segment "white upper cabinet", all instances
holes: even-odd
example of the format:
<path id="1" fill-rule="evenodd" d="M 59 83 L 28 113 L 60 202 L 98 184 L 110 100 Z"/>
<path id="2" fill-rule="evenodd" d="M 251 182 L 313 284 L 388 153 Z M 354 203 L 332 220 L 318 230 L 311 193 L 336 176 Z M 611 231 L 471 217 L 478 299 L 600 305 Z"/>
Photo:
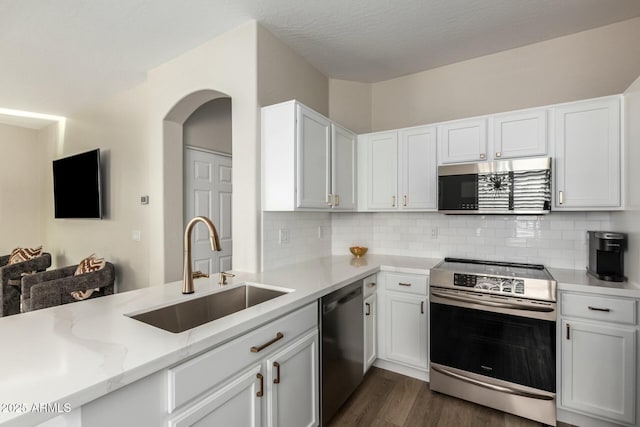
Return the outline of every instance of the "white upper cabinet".
<path id="1" fill-rule="evenodd" d="M 367 196 L 361 200 L 360 210 L 436 210 L 437 206 L 436 185 L 437 181 L 436 132 L 433 126 L 422 126 L 398 131 L 382 132 L 365 135 L 360 138 L 359 149 L 361 171 L 359 177 L 359 191 Z"/>
<path id="2" fill-rule="evenodd" d="M 462 162 L 483 161 L 487 159 L 487 121 L 484 117 L 480 119 L 462 120 L 443 124 L 438 126 L 438 147 L 439 163 L 455 163 Z"/>
<path id="3" fill-rule="evenodd" d="M 573 103 L 560 106 L 553 109 L 555 146 L 553 180 L 555 188 L 554 195 L 554 210 L 608 210 L 621 207 L 621 140 L 620 131 L 621 123 L 620 104 L 621 96 L 603 98 Z"/>
<path id="4" fill-rule="evenodd" d="M 271 211 L 355 209 L 356 201 L 356 135 L 349 131 L 333 123 L 327 118 L 294 100 L 262 108 L 262 115 L 262 200 L 263 210 Z"/>
<path id="5" fill-rule="evenodd" d="M 547 109 L 538 109 L 518 112 L 495 115 L 490 119 L 492 123 L 492 134 L 490 139 L 493 143 L 492 145 L 491 156 L 496 160 L 503 159 L 546 155 L 548 151 L 547 113 Z"/>
<path id="6" fill-rule="evenodd" d="M 297 199 L 296 208 L 326 208 L 328 200 L 328 195 L 331 191 L 331 122 L 321 115 L 299 104 L 296 106 L 297 124 L 296 130 L 297 167 Z"/>
<path id="7" fill-rule="evenodd" d="M 336 124 L 332 124 L 332 180 L 332 196 L 333 208 L 339 210 L 354 210 L 357 204 L 356 193 L 356 159 L 357 136 L 352 132 Z"/>
<path id="8" fill-rule="evenodd" d="M 397 208 L 398 182 L 397 175 L 398 153 L 398 136 L 396 131 L 384 132 L 369 135 L 363 139 L 363 154 L 366 158 L 365 162 L 366 166 L 363 169 L 363 183 L 366 183 L 366 205 L 368 209 L 377 210 L 394 210 Z"/>
<path id="9" fill-rule="evenodd" d="M 399 205 L 400 209 L 431 210 L 437 209 L 437 195 L 436 190 L 437 184 L 436 134 L 435 128 L 428 126 L 408 129 L 399 131 L 400 155 L 400 166 L 399 170 L 400 182 L 400 195 Z"/>

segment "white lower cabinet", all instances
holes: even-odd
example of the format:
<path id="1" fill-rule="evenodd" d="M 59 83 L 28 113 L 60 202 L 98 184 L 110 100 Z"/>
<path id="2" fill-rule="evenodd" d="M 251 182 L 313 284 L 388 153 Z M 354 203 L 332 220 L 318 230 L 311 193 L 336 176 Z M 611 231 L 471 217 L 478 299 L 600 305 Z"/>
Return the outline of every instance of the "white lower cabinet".
<path id="1" fill-rule="evenodd" d="M 175 407 L 176 415 L 169 420 L 168 426 L 217 425 L 287 427 L 318 426 L 319 410 L 317 303 L 314 303 L 274 321 L 231 342 L 169 370 L 169 410 Z M 228 379 L 217 382 L 223 377 Z"/>
<path id="2" fill-rule="evenodd" d="M 316 330 L 310 332 L 292 344 L 271 356 L 267 360 L 267 384 L 266 388 L 267 402 L 267 426 L 272 427 L 285 426 L 296 427 L 306 427 L 318 425 L 319 416 L 317 403 L 319 398 L 318 357 L 318 334 Z M 241 425 L 231 423 L 230 425 Z"/>
<path id="3" fill-rule="evenodd" d="M 559 328 L 560 374 L 559 409 L 607 421 L 629 425 L 636 425 L 637 396 L 636 385 L 638 378 L 636 367 L 638 354 L 636 308 L 634 300 L 580 294 L 564 293 L 561 300 L 563 314 Z M 582 425 L 593 425 L 598 424 L 591 421 L 564 419 L 559 410 L 559 420 Z"/>
<path id="4" fill-rule="evenodd" d="M 427 318 L 426 314 L 427 304 L 427 298 L 423 296 L 406 295 L 388 291 L 386 295 L 386 320 L 385 324 L 386 334 L 386 359 L 425 369 L 427 365 Z"/>
<path id="5" fill-rule="evenodd" d="M 292 427 L 317 426 L 319 418 L 318 303 L 312 303 L 244 334 L 230 341 L 165 370 L 159 371 L 82 406 L 81 411 L 82 425 L 95 427 L 125 425 L 180 427 L 191 426 L 249 426 Z"/>
<path id="6" fill-rule="evenodd" d="M 378 276 L 379 290 L 377 303 L 379 308 L 378 327 L 378 359 L 375 365 L 421 379 L 427 379 L 428 367 L 428 276 L 412 274 L 385 272 L 380 272 Z"/>
<path id="7" fill-rule="evenodd" d="M 256 365 L 231 380 L 218 390 L 174 417 L 169 419 L 168 426 L 173 427 L 202 426 L 215 426 L 220 425 L 257 427 L 262 425 L 261 394 L 264 381 L 264 374 L 262 370 L 262 365 Z"/>
<path id="8" fill-rule="evenodd" d="M 363 309 L 364 317 L 364 373 L 368 370 L 376 359 L 377 351 L 376 353 L 377 341 L 376 324 L 377 310 L 377 296 L 375 293 L 364 299 L 364 311 Z"/>

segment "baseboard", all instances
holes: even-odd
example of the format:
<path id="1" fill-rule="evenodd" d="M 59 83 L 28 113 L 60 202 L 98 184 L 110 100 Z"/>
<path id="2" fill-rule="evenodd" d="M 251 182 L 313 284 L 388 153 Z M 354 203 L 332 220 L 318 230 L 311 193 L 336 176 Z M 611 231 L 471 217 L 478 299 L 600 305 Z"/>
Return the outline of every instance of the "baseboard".
<path id="1" fill-rule="evenodd" d="M 587 427 L 618 427 L 629 424 L 620 424 L 591 417 L 570 411 L 558 408 L 556 417 L 558 421 L 576 426 Z"/>
<path id="2" fill-rule="evenodd" d="M 429 371 L 415 368 L 378 358 L 373 362 L 373 366 L 390 371 L 404 375 L 424 381 L 429 383 Z"/>

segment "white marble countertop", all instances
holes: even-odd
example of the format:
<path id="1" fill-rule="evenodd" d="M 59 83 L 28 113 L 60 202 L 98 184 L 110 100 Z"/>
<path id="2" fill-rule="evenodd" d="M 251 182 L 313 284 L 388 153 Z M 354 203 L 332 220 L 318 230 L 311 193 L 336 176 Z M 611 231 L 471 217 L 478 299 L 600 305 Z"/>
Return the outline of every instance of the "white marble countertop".
<path id="1" fill-rule="evenodd" d="M 570 291 L 585 292 L 604 295 L 636 298 L 640 298 L 640 287 L 630 282 L 613 282 L 600 280 L 590 275 L 584 270 L 559 269 L 553 268 L 548 268 L 550 274 L 554 277 L 557 282 L 557 289 L 560 291 Z"/>
<path id="2" fill-rule="evenodd" d="M 0 340 L 4 349 L 0 354 L 0 425 L 31 426 L 54 417 L 59 413 L 30 412 L 32 405 L 52 403 L 69 404 L 74 409 L 121 387 L 179 362 L 192 355 L 221 344 L 245 332 L 308 303 L 347 284 L 381 270 L 426 274 L 440 259 L 414 258 L 371 254 L 357 260 L 350 256 L 338 256 L 323 258 L 258 274 L 237 273 L 227 287 L 246 281 L 293 289 L 291 293 L 178 334 L 167 332 L 125 316 L 224 290 L 217 285 L 217 278 L 195 279 L 195 294 L 181 295 L 181 281 L 8 317 L 0 318 Z"/>
<path id="3" fill-rule="evenodd" d="M 67 403 L 74 409 L 119 388 L 210 348 L 221 344 L 258 326 L 309 303 L 345 285 L 382 270 L 420 274 L 426 274 L 440 259 L 418 258 L 369 254 L 360 260 L 347 255 L 327 257 L 257 274 L 237 272 L 225 289 L 217 286 L 217 277 L 195 280 L 195 294 L 181 295 L 181 281 L 8 317 L 0 318 L 0 339 L 3 344 L 0 360 L 3 371 L 0 375 L 0 405 L 17 404 L 27 412 L 0 410 L 0 424 L 10 426 L 30 426 L 54 417 L 57 413 L 29 412 L 32 404 Z M 288 294 L 179 334 L 169 333 L 125 316 L 221 291 L 243 282 L 258 283 L 294 290 Z M 598 280 L 581 271 L 549 268 L 550 272 L 558 282 L 558 289 L 640 298 L 640 289 L 629 283 L 619 284 Z"/>

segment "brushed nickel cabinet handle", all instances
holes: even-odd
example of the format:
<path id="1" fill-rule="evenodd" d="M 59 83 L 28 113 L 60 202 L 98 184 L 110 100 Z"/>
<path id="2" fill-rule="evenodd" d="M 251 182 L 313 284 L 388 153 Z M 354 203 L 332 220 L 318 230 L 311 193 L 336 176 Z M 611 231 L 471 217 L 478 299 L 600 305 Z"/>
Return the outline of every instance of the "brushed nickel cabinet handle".
<path id="1" fill-rule="evenodd" d="M 421 314 L 424 314 L 424 301 L 421 301 Z"/>
<path id="2" fill-rule="evenodd" d="M 411 285 L 411 283 L 405 283 L 399 282 L 398 285 L 401 286 L 410 287 Z"/>
<path id="3" fill-rule="evenodd" d="M 396 196 L 392 196 L 392 207 L 396 207 Z"/>
<path id="4" fill-rule="evenodd" d="M 485 153 L 481 153 L 480 155 L 480 159 L 485 159 L 486 156 Z"/>
<path id="5" fill-rule="evenodd" d="M 570 340 L 570 324 L 567 324 L 566 327 L 566 339 L 569 340 Z"/>
<path id="6" fill-rule="evenodd" d="M 340 202 L 339 201 L 339 196 L 340 195 L 336 194 L 334 196 L 334 205 L 335 207 L 339 206 Z"/>
<path id="7" fill-rule="evenodd" d="M 371 288 L 375 287 L 376 285 L 376 283 L 374 282 L 370 283 L 367 285 L 367 286 Z"/>
<path id="8" fill-rule="evenodd" d="M 562 190 L 560 190 L 558 196 L 559 201 L 558 199 L 559 204 L 563 204 L 564 202 L 564 195 Z"/>
<path id="9" fill-rule="evenodd" d="M 499 157 L 497 158 L 501 157 L 501 152 L 499 151 L 497 152 L 496 153 L 496 157 Z"/>
<path id="10" fill-rule="evenodd" d="M 284 336 L 281 332 L 277 332 L 276 337 L 269 341 L 261 345 L 251 347 L 250 351 L 254 353 L 255 353 L 259 352 L 264 349 L 283 338 Z"/>
<path id="11" fill-rule="evenodd" d="M 329 193 L 328 195 L 327 193 L 327 205 L 331 207 L 332 205 L 333 207 L 333 194 Z"/>
<path id="12" fill-rule="evenodd" d="M 260 382 L 260 389 L 256 394 L 257 397 L 261 397 L 263 396 L 264 384 L 263 375 L 257 372 L 256 377 Z"/>
<path id="13" fill-rule="evenodd" d="M 274 362 L 273 365 L 276 371 L 276 376 L 273 380 L 274 385 L 275 384 L 279 384 L 280 382 L 280 365 L 278 362 Z"/>
<path id="14" fill-rule="evenodd" d="M 406 207 L 407 205 L 407 195 L 404 195 L 403 198 L 403 206 Z"/>
<path id="15" fill-rule="evenodd" d="M 371 308 L 370 303 L 365 303 L 366 308 L 366 312 L 365 315 L 368 316 L 371 314 Z"/>
<path id="16" fill-rule="evenodd" d="M 588 306 L 588 309 L 593 311 L 610 312 L 611 310 L 612 309 L 606 308 L 602 308 L 598 307 Z"/>

